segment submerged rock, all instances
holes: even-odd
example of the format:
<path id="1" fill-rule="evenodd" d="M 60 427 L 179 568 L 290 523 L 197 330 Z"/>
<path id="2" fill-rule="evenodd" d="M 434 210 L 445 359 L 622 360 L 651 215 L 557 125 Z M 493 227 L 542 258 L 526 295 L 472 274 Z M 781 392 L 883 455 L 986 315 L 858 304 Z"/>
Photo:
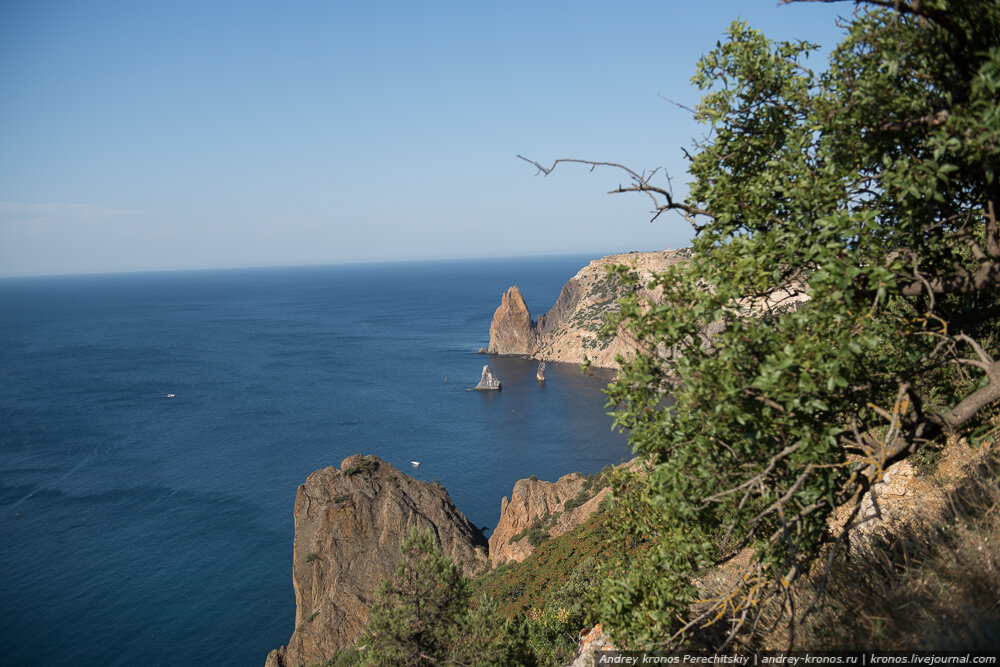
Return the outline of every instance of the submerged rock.
<path id="1" fill-rule="evenodd" d="M 499 377 L 495 375 L 489 365 L 484 365 L 480 382 L 475 388 L 477 391 L 500 390 L 501 388 L 501 382 Z"/>

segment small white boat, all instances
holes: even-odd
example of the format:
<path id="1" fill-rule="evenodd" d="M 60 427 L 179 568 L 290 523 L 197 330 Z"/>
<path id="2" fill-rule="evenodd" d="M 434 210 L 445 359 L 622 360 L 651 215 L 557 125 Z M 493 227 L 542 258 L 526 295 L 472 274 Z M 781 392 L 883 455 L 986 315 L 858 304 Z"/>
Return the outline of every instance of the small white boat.
<path id="1" fill-rule="evenodd" d="M 411 465 L 414 467 L 418 467 L 420 464 L 420 462 L 418 461 L 411 461 Z"/>
<path id="2" fill-rule="evenodd" d="M 175 397 L 175 394 L 171 393 L 170 393 L 166 395 L 166 397 L 171 398 Z"/>

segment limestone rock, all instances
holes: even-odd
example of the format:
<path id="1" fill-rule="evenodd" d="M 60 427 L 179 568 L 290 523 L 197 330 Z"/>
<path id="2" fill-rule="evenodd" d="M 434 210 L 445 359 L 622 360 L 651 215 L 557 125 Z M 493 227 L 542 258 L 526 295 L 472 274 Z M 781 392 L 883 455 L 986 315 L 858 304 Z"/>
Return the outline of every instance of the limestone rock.
<path id="1" fill-rule="evenodd" d="M 414 528 L 432 531 L 442 549 L 466 574 L 474 575 L 487 568 L 486 539 L 452 503 L 446 490 L 439 485 L 415 480 L 377 457 L 355 455 L 343 460 L 340 469 L 332 467 L 313 472 L 298 490 L 294 510 L 293 586 L 296 599 L 295 629 L 288 644 L 267 656 L 266 667 L 290 667 L 324 661 L 336 650 L 352 644 L 363 631 L 380 581 L 391 576 L 401 559 L 400 547 Z"/>
<path id="2" fill-rule="evenodd" d="M 535 478 L 522 479 L 515 483 L 510 499 L 502 497 L 500 519 L 489 540 L 489 557 L 494 566 L 513 560 L 519 562 L 530 556 L 534 549 L 526 537 L 512 542 L 513 538 L 522 532 L 537 519 L 558 513 L 555 517 L 550 518 L 545 531 L 552 538 L 559 537 L 580 525 L 597 512 L 601 503 L 611 492 L 610 486 L 592 486 L 582 497 L 592 496 L 581 504 L 567 508 L 567 503 L 571 500 L 578 502 L 587 479 L 580 473 L 572 473 L 559 478 L 556 482 L 539 481 Z M 644 475 L 645 466 L 637 456 L 617 466 Z M 608 484 L 608 477 L 603 477 L 603 484 Z"/>
<path id="3" fill-rule="evenodd" d="M 510 354 L 529 355 L 534 352 L 537 344 L 536 326 L 518 287 L 513 285 L 501 296 L 501 303 L 495 312 L 490 328 L 490 339 L 488 351 L 494 354 Z"/>
<path id="4" fill-rule="evenodd" d="M 567 325 L 584 295 L 585 278 L 574 277 L 564 284 L 561 290 L 556 302 L 548 312 L 538 318 L 537 328 L 540 335 L 550 334 Z"/>
<path id="5" fill-rule="evenodd" d="M 595 653 L 599 651 L 616 651 L 608 636 L 603 632 L 603 624 L 599 623 L 592 628 L 582 630 L 579 635 L 578 646 L 572 662 L 564 667 L 595 667 Z"/>
<path id="6" fill-rule="evenodd" d="M 489 365 L 484 365 L 480 382 L 475 388 L 478 391 L 501 390 L 501 382 L 499 377 L 495 375 Z"/>
<path id="7" fill-rule="evenodd" d="M 655 302 L 660 295 L 643 287 L 657 274 L 673 264 L 688 261 L 691 255 L 690 249 L 610 255 L 591 262 L 565 283 L 555 304 L 534 324 L 518 288 L 512 287 L 503 296 L 490 327 L 491 337 L 489 351 L 496 354 L 527 355 L 540 360 L 581 364 L 586 356 L 594 367 L 616 368 L 618 354 L 627 359 L 634 355 L 636 347 L 628 333 L 620 329 L 611 339 L 599 339 L 598 334 L 607 316 L 618 311 L 617 300 L 627 295 L 629 290 L 616 275 L 607 275 L 608 267 L 619 264 L 627 266 L 638 276 L 641 294 Z"/>
<path id="8" fill-rule="evenodd" d="M 541 361 L 536 372 L 536 378 L 538 382 L 545 382 L 545 371 L 546 365 L 545 361 Z"/>
<path id="9" fill-rule="evenodd" d="M 505 496 L 501 502 L 501 517 L 489 540 L 490 561 L 496 565 L 512 560 L 520 562 L 529 556 L 534 549 L 525 537 L 511 544 L 511 539 L 528 527 L 535 519 L 551 513 L 562 511 L 567 501 L 574 498 L 580 493 L 586 479 L 581 473 L 573 473 L 562 477 L 554 483 L 535 479 L 522 479 L 516 482 L 509 501 Z M 550 535 L 561 534 L 566 531 L 564 526 L 557 529 L 558 524 L 550 529 Z"/>

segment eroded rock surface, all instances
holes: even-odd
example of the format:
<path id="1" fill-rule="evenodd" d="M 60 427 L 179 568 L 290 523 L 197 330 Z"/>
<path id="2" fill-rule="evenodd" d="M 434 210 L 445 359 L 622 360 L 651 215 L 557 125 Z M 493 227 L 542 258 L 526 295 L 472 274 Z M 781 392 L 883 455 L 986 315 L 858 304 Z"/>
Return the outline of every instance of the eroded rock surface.
<path id="1" fill-rule="evenodd" d="M 494 373 L 489 365 L 484 365 L 482 371 L 481 380 L 475 388 L 478 391 L 482 391 L 501 390 L 501 382 L 499 377 Z"/>
<path id="2" fill-rule="evenodd" d="M 414 528 L 432 531 L 442 549 L 466 574 L 475 575 L 488 567 L 485 536 L 454 506 L 446 490 L 439 485 L 415 480 L 377 457 L 354 455 L 344 460 L 339 468 L 331 467 L 314 472 L 298 490 L 294 508 L 293 586 L 296 598 L 295 630 L 287 646 L 272 652 L 267 658 L 266 667 L 294 667 L 322 662 L 336 650 L 352 644 L 363 632 L 379 583 L 390 576 L 401 559 L 400 547 Z"/>
<path id="3" fill-rule="evenodd" d="M 536 326 L 518 287 L 513 285 L 501 296 L 501 303 L 495 312 L 490 328 L 490 341 L 488 349 L 489 353 L 497 354 L 529 355 L 534 352 L 537 344 Z"/>
<path id="4" fill-rule="evenodd" d="M 608 267 L 619 264 L 627 266 L 638 276 L 640 285 L 646 285 L 656 273 L 663 272 L 669 265 L 687 261 L 690 257 L 690 249 L 610 255 L 591 262 L 565 283 L 556 302 L 547 313 L 538 318 L 537 324 L 533 321 L 519 289 L 513 286 L 504 295 L 491 323 L 489 353 L 523 355 L 541 360 L 581 364 L 586 356 L 595 367 L 617 368 L 616 355 L 628 359 L 635 354 L 635 344 L 623 330 L 609 339 L 600 339 L 598 334 L 607 316 L 618 311 L 617 300 L 627 295 L 629 290 L 616 275 L 607 275 Z M 657 295 L 640 286 L 642 292 L 655 300 Z"/>
<path id="5" fill-rule="evenodd" d="M 501 517 L 489 540 L 490 559 L 495 566 L 508 561 L 521 561 L 528 557 L 534 550 L 527 537 L 513 540 L 536 520 L 556 513 L 560 513 L 545 530 L 550 537 L 558 537 L 581 523 L 595 511 L 608 490 L 604 488 L 594 497 L 566 512 L 567 502 L 578 498 L 585 485 L 586 479 L 581 473 L 573 473 L 559 478 L 555 483 L 534 479 L 522 479 L 515 483 L 510 499 L 504 497 L 501 502 Z"/>
<path id="6" fill-rule="evenodd" d="M 612 651 L 616 650 L 609 637 L 603 630 L 603 624 L 599 623 L 593 627 L 582 630 L 579 635 L 578 646 L 573 659 L 566 667 L 596 667 L 596 653 L 602 651 Z"/>

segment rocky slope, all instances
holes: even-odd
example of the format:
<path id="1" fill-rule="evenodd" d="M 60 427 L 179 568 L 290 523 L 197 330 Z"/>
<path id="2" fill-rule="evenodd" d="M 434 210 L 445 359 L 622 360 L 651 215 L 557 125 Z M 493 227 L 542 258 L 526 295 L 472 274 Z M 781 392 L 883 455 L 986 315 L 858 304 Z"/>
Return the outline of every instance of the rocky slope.
<path id="1" fill-rule="evenodd" d="M 504 497 L 501 502 L 501 517 L 489 541 L 489 557 L 494 566 L 510 561 L 524 561 L 535 549 L 526 533 L 537 520 L 538 532 L 552 538 L 568 532 L 592 515 L 609 491 L 609 488 L 597 488 L 580 473 L 573 473 L 562 477 L 553 483 L 532 478 L 519 480 L 515 484 L 510 499 Z"/>
<path id="2" fill-rule="evenodd" d="M 363 631 L 379 583 L 390 576 L 401 558 L 400 547 L 414 528 L 432 531 L 445 554 L 470 576 L 487 568 L 486 539 L 452 503 L 444 487 L 413 479 L 377 457 L 354 455 L 344 460 L 339 468 L 332 467 L 314 472 L 298 490 L 294 508 L 293 586 L 296 598 L 295 630 L 287 646 L 269 653 L 265 667 L 290 667 L 322 661 L 336 650 L 354 642 Z"/>
<path id="3" fill-rule="evenodd" d="M 690 249 L 610 255 L 594 261 L 582 269 L 564 285 L 556 302 L 548 312 L 534 321 L 518 287 L 512 287 L 503 294 L 491 324 L 488 353 L 524 355 L 543 360 L 581 364 L 586 356 L 594 366 L 615 368 L 617 354 L 627 358 L 634 353 L 634 347 L 622 331 L 609 340 L 600 340 L 597 335 L 607 315 L 617 311 L 616 301 L 628 293 L 617 276 L 608 276 L 607 271 L 610 266 L 618 264 L 629 266 L 639 277 L 641 285 L 647 283 L 655 273 L 661 272 L 669 265 L 685 261 L 690 258 Z"/>

